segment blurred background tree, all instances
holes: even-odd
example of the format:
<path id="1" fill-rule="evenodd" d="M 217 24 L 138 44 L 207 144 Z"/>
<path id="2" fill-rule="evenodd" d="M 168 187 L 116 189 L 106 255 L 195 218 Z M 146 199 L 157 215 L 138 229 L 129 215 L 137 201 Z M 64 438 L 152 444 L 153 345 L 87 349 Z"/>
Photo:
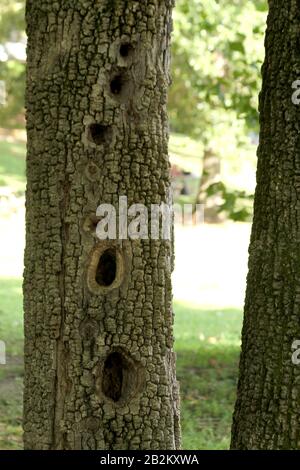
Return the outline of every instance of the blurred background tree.
<path id="1" fill-rule="evenodd" d="M 203 157 L 214 154 L 215 160 L 220 159 L 220 165 L 213 164 L 214 170 L 205 174 L 207 165 L 203 165 L 204 174 L 197 194 L 198 202 L 205 203 L 210 211 L 209 199 L 213 198 L 216 212 L 237 220 L 242 220 L 248 217 L 251 211 L 252 203 L 247 201 L 246 191 L 253 192 L 254 187 L 255 161 L 258 127 L 258 95 L 261 84 L 260 70 L 264 54 L 263 38 L 267 11 L 267 2 L 260 0 L 249 2 L 241 0 L 177 0 L 174 16 L 173 53 L 173 82 L 169 96 L 169 109 L 172 132 L 190 136 L 199 142 L 198 151 Z M 177 150 L 171 138 L 171 150 Z M 222 184 L 216 184 L 216 176 Z M 215 172 L 220 168 L 219 178 Z M 195 187 L 190 192 L 195 193 Z"/>

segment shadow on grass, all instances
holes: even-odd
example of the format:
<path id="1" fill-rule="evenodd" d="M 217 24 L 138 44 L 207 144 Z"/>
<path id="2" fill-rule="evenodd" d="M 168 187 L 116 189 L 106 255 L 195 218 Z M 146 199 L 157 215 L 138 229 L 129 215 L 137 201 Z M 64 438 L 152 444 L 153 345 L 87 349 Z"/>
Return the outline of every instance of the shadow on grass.
<path id="1" fill-rule="evenodd" d="M 6 365 L 0 365 L 0 449 L 22 449 L 22 398 L 23 376 L 23 320 L 22 297 L 22 280 L 19 278 L 6 278 L 0 277 L 0 339 L 5 342 L 6 348 Z"/>

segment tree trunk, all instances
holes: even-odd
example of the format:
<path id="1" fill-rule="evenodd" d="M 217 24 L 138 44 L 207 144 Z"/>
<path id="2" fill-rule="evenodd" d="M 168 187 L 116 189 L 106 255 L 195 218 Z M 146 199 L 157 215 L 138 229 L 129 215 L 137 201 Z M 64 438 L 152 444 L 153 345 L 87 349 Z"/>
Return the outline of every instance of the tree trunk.
<path id="1" fill-rule="evenodd" d="M 220 214 L 220 200 L 222 200 L 222 194 L 220 194 L 220 190 L 216 189 L 211 195 L 208 195 L 208 189 L 215 185 L 218 186 L 218 183 L 221 183 L 221 164 L 219 156 L 210 148 L 205 148 L 203 156 L 203 165 L 198 192 L 196 198 L 196 204 L 202 204 L 204 208 L 204 220 L 208 223 L 217 223 L 221 222 L 223 218 Z"/>
<path id="2" fill-rule="evenodd" d="M 172 330 L 171 273 L 173 258 L 173 240 L 99 240 L 95 235 L 97 222 L 96 210 L 100 203 L 108 203 L 118 207 L 119 196 L 128 196 L 128 203 L 159 204 L 170 200 L 166 99 L 169 80 L 169 46 L 173 0 L 79 0 L 75 1 L 27 0 L 28 65 L 26 102 L 28 135 L 25 274 L 24 279 L 25 351 L 24 441 L 26 449 L 173 449 L 179 447 L 178 389 L 176 380 Z"/>
<path id="3" fill-rule="evenodd" d="M 232 430 L 232 449 L 300 449 L 300 367 L 292 363 L 292 346 L 294 341 L 300 338 L 299 310 L 300 306 L 300 139 L 299 130 L 300 118 L 299 109 L 292 102 L 292 84 L 300 75 L 299 35 L 300 27 L 299 1 L 294 0 L 269 1 L 270 7 L 266 40 L 266 57 L 263 69 L 263 85 L 260 100 L 260 118 L 261 130 L 258 154 L 257 186 L 255 198 L 254 219 L 250 247 L 249 270 L 247 286 L 238 390 Z"/>

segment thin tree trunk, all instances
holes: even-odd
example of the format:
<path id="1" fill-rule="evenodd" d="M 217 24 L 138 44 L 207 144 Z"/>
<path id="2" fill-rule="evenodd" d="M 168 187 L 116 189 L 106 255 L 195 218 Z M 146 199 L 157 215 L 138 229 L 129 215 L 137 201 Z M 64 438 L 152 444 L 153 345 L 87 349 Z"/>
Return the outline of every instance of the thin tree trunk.
<path id="1" fill-rule="evenodd" d="M 204 208 L 204 221 L 210 223 L 218 223 L 222 221 L 222 218 L 220 214 L 220 200 L 222 200 L 222 195 L 220 194 L 220 190 L 216 190 L 212 195 L 208 195 L 209 188 L 221 182 L 221 164 L 219 156 L 210 148 L 205 148 L 203 156 L 203 165 L 198 192 L 196 198 L 196 204 L 202 204 Z"/>
<path id="2" fill-rule="evenodd" d="M 166 99 L 169 80 L 169 48 L 172 0 L 131 1 L 115 0 L 79 0 L 73 1 L 27 0 L 28 61 L 26 106 L 28 135 L 25 274 L 24 279 L 25 346 L 24 440 L 26 449 L 174 449 L 180 447 L 178 392 L 173 351 L 171 289 L 172 242 L 163 240 L 100 240 L 95 236 L 97 207 L 101 202 L 118 206 L 119 196 L 127 196 L 129 207 L 132 203 L 157 204 L 170 201 Z"/>
<path id="3" fill-rule="evenodd" d="M 266 57 L 263 69 L 263 85 L 260 100 L 260 116 L 261 130 L 258 154 L 257 187 L 255 198 L 254 219 L 250 248 L 249 269 L 242 343 L 239 384 L 232 431 L 232 449 L 300 449 L 300 367 L 292 363 L 292 343 L 300 337 L 300 296 L 300 137 L 299 133 L 300 111 L 292 102 L 292 83 L 300 77 L 300 62 L 299 43 L 300 17 L 299 2 L 295 0 L 269 1 L 270 7 L 266 40 Z"/>

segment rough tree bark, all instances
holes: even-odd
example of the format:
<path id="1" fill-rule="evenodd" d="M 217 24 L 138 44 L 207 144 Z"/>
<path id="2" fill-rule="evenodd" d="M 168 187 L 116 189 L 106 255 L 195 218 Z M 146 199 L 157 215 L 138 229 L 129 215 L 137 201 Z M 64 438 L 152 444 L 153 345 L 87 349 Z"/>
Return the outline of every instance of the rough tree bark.
<path id="1" fill-rule="evenodd" d="M 25 341 L 24 439 L 26 449 L 176 449 L 180 442 L 178 399 L 172 331 L 171 276 L 173 257 L 172 242 L 163 240 L 108 240 L 101 242 L 95 236 L 97 206 L 101 203 L 110 203 L 117 207 L 120 195 L 128 196 L 128 204 L 170 202 L 170 194 L 166 100 L 169 81 L 169 46 L 173 0 L 75 0 L 27 0 L 28 59 L 26 105 L 28 134 L 25 273 L 24 278 Z"/>
<path id="2" fill-rule="evenodd" d="M 294 0 L 269 1 L 269 13 L 266 40 L 266 56 L 263 68 L 263 85 L 260 100 L 260 121 L 261 127 L 253 226 L 250 246 L 249 270 L 247 286 L 238 390 L 232 430 L 232 448 L 243 449 L 300 449 L 300 367 L 292 364 L 292 345 L 295 339 L 300 339 L 300 140 L 299 130 L 300 120 L 299 108 L 292 103 L 292 83 L 300 77 L 300 57 L 299 42 L 300 20 L 299 1 Z"/>

